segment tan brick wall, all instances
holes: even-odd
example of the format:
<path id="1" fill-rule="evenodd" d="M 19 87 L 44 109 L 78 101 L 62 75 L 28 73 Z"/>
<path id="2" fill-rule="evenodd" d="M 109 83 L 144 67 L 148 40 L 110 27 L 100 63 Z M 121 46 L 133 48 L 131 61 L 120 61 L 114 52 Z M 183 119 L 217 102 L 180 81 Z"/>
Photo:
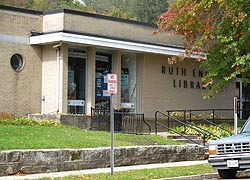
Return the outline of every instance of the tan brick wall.
<path id="1" fill-rule="evenodd" d="M 235 89 L 234 91 L 235 86 L 233 82 L 222 94 L 215 95 L 215 98 L 210 100 L 203 100 L 202 94 L 206 92 L 206 90 L 196 88 L 197 82 L 201 82 L 201 78 L 198 77 L 199 64 L 194 60 L 189 60 L 173 65 L 174 67 L 173 76 L 166 71 L 166 74 L 162 74 L 162 66 L 164 66 L 168 69 L 169 65 L 167 60 L 167 56 L 150 54 L 145 54 L 143 73 L 142 93 L 143 99 L 143 111 L 147 117 L 153 117 L 155 111 L 159 110 L 160 111 L 172 110 L 181 109 L 202 109 L 206 108 L 210 109 L 221 108 L 233 108 L 233 100 Z M 186 68 L 186 76 L 181 76 L 181 68 Z M 184 80 L 186 80 L 188 87 L 184 89 Z M 191 81 L 195 82 L 194 83 L 194 88 L 190 88 Z M 181 80 L 181 86 L 183 87 L 179 88 L 179 80 Z M 194 68 L 196 77 L 193 77 L 193 72 Z M 176 82 L 176 87 L 174 87 L 174 79 Z M 177 74 L 176 67 L 178 67 L 178 75 Z"/>
<path id="2" fill-rule="evenodd" d="M 47 113 L 53 111 L 57 111 L 56 96 L 56 92 L 57 86 L 56 88 L 57 67 L 56 54 L 56 50 L 52 48 L 52 45 L 47 45 L 49 46 L 43 46 L 43 53 L 42 60 L 43 58 L 42 65 L 42 96 L 46 97 L 45 98 L 45 100 L 43 103 L 43 113 Z"/>
<path id="3" fill-rule="evenodd" d="M 32 47 L 28 45 L 22 45 L 6 43 L 0 43 L 0 48 L 5 50 L 0 52 L 1 61 L 0 64 L 0 95 L 1 99 L 0 104 L 0 111 L 12 113 L 18 115 L 24 115 L 28 113 L 36 113 L 40 112 L 41 92 L 41 52 L 38 47 Z M 12 68 L 10 64 L 10 60 L 11 56 L 16 53 L 22 54 L 25 64 L 23 70 L 19 72 L 15 72 Z"/>
<path id="4" fill-rule="evenodd" d="M 47 32 L 62 31 L 63 29 L 63 25 L 64 13 L 59 13 L 55 14 L 51 14 L 45 15 L 43 17 L 43 32 Z"/>
<path id="5" fill-rule="evenodd" d="M 31 31 L 42 32 L 42 16 L 29 14 L 25 13 L 21 13 L 12 11 L 0 10 L 0 20 L 1 24 L 0 29 L 0 34 L 4 34 L 22 36 L 29 37 Z"/>
<path id="6" fill-rule="evenodd" d="M 39 113 L 41 106 L 41 48 L 38 46 L 31 46 L 27 44 L 29 36 L 31 31 L 41 31 L 41 23 L 42 17 L 30 14 L 8 11 L 0 10 L 0 20 L 1 24 L 0 29 L 0 35 L 4 36 L 8 35 L 8 39 L 2 39 L 0 43 L 0 78 L 0 112 L 7 112 L 15 114 L 19 116 L 25 115 L 28 113 Z M 10 60 L 11 56 L 16 53 L 18 53 L 22 55 L 25 63 L 24 68 L 18 73 L 13 70 L 10 64 Z M 17 41 L 18 37 L 25 41 Z"/>
<path id="7" fill-rule="evenodd" d="M 136 24 L 129 24 L 125 22 L 114 21 L 65 13 L 67 14 L 60 13 L 47 15 L 43 16 L 3 10 L 0 10 L 0 35 L 9 35 L 12 39 L 0 42 L 0 112 L 5 111 L 19 115 L 23 115 L 27 113 L 39 113 L 43 106 L 43 113 L 57 111 L 56 96 L 57 71 L 56 54 L 56 50 L 51 45 L 37 46 L 31 46 L 27 43 L 23 42 L 14 42 L 16 37 L 20 37 L 28 40 L 31 31 L 43 32 L 49 32 L 65 30 L 96 35 L 154 43 L 181 44 L 181 38 L 165 33 L 155 36 L 150 35 L 153 28 Z M 156 110 L 164 111 L 171 109 L 189 109 L 212 108 L 232 108 L 235 89 L 234 83 L 222 94 L 218 95 L 212 100 L 204 100 L 201 95 L 207 91 L 190 87 L 191 80 L 195 83 L 200 82 L 200 77 L 193 77 L 193 69 L 195 69 L 197 74 L 200 65 L 194 61 L 187 61 L 174 65 L 174 72 L 172 76 L 170 73 L 162 74 L 162 66 L 166 67 L 167 72 L 170 65 L 167 62 L 167 56 L 146 53 L 138 55 L 137 94 L 138 99 L 137 106 L 139 112 L 144 112 L 147 117 L 153 117 Z M 61 48 L 60 71 L 59 102 L 59 112 L 65 113 L 67 109 L 67 94 L 68 72 L 67 68 L 68 62 L 68 45 L 63 44 Z M 95 47 L 88 48 L 88 57 L 87 62 L 88 68 L 91 67 L 91 71 L 87 69 L 88 74 L 87 91 L 86 98 L 87 114 L 94 101 L 94 72 Z M 21 72 L 17 73 L 13 71 L 10 65 L 10 58 L 15 53 L 19 53 L 24 57 L 25 63 L 25 67 Z M 186 68 L 186 76 L 181 76 L 181 68 Z M 45 96 L 45 100 L 41 108 L 41 95 Z M 189 87 L 184 88 L 184 81 L 187 81 Z M 180 80 L 182 87 L 177 86 Z M 179 67 L 178 76 L 176 68 Z M 176 86 L 174 88 L 174 79 Z"/>
<path id="8" fill-rule="evenodd" d="M 60 47 L 59 74 L 59 82 L 57 80 L 58 74 L 57 53 L 55 47 L 54 49 L 52 45 L 45 45 L 47 46 L 43 46 L 43 50 L 42 73 L 42 94 L 45 98 L 45 101 L 43 103 L 43 113 L 47 114 L 48 113 L 53 113 L 57 112 L 58 109 L 60 113 L 67 113 L 67 102 L 68 74 L 68 68 L 67 70 L 68 62 L 68 49 L 67 45 L 63 45 Z M 57 95 L 58 92 L 58 96 Z M 58 101 L 57 100 L 58 97 Z"/>
<path id="9" fill-rule="evenodd" d="M 102 36 L 112 37 L 131 40 L 136 41 L 141 41 L 151 43 L 160 43 L 171 44 L 182 45 L 183 41 L 181 36 L 174 35 L 170 33 L 163 33 L 156 35 L 151 35 L 151 32 L 156 29 L 152 27 L 129 23 L 119 21 L 115 21 L 104 19 L 97 18 L 66 13 L 64 19 L 64 30 L 76 32 L 85 33 Z M 51 21 L 55 21 L 52 18 Z"/>

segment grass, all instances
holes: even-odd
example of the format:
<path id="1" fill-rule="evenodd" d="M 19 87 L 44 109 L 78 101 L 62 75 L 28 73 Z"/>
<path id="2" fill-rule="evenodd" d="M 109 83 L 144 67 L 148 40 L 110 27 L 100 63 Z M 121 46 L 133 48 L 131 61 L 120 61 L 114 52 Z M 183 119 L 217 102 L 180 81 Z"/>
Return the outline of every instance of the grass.
<path id="1" fill-rule="evenodd" d="M 38 149 L 61 148 L 85 148 L 106 147 L 110 146 L 110 133 L 108 132 L 93 131 L 87 130 L 82 130 L 78 128 L 62 126 L 48 121 L 41 122 L 39 123 L 21 118 L 23 119 L 11 120 L 0 120 L 0 150 L 21 149 Z M 203 165 L 181 167 L 159 168 L 153 169 L 135 170 L 131 171 L 117 172 L 112 176 L 110 173 L 102 174 L 94 174 L 78 176 L 72 176 L 61 178 L 41 178 L 44 180 L 54 179 L 69 180 L 83 180 L 87 179 L 92 180 L 102 179 L 109 180 L 126 180 L 130 179 L 137 180 L 144 180 L 151 179 L 193 175 L 198 174 L 203 174 L 213 172 L 215 172 L 208 163 Z M 115 146 L 151 145 L 175 145 L 181 143 L 156 135 L 139 135 L 115 133 Z"/>
<path id="2" fill-rule="evenodd" d="M 110 132 L 105 132 L 86 130 L 82 130 L 78 128 L 61 126 L 57 127 L 49 126 L 45 126 L 13 125 L 0 125 L 0 150 L 19 149 L 37 149 L 60 148 L 87 148 L 106 147 L 110 146 Z M 115 146 L 122 146 L 145 145 L 165 145 L 170 144 L 172 145 L 177 144 L 181 144 L 169 139 L 168 139 L 155 135 L 137 135 L 129 134 L 115 133 Z"/>
<path id="3" fill-rule="evenodd" d="M 147 180 L 152 179 L 167 178 L 183 176 L 189 176 L 193 175 L 210 173 L 217 172 L 208 164 L 203 164 L 201 165 L 188 166 L 178 167 L 158 168 L 152 169 L 137 170 L 120 172 L 115 172 L 113 176 L 109 173 L 103 174 L 96 174 L 86 175 L 72 176 L 61 178 L 53 178 L 55 180 L 133 180 Z M 42 180 L 47 180 L 52 179 L 50 178 L 42 178 Z"/>

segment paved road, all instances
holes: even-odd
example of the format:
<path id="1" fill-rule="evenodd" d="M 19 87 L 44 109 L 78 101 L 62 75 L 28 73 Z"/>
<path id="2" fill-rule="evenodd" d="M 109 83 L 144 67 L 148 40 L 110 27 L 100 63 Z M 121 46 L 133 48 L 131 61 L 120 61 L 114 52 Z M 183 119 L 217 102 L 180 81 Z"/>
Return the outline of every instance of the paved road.
<path id="1" fill-rule="evenodd" d="M 157 179 L 160 180 L 221 180 L 221 179 L 217 173 L 213 173 L 209 174 L 201 175 L 187 176 L 183 177 L 183 176 L 181 177 L 169 178 Z M 236 175 L 236 179 L 250 179 L 250 170 L 245 171 L 241 172 L 240 172 Z"/>

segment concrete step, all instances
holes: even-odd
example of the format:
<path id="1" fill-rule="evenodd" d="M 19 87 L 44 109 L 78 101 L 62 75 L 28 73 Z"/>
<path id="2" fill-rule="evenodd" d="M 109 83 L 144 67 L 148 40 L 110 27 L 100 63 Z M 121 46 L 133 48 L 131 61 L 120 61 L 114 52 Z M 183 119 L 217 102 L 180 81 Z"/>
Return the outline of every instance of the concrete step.
<path id="1" fill-rule="evenodd" d="M 194 144 L 193 140 L 194 141 L 198 144 L 203 145 L 203 140 L 198 138 L 197 136 L 193 135 L 183 135 L 183 136 L 176 134 L 170 134 L 166 132 L 158 132 L 157 134 L 164 137 L 177 141 L 186 143 L 190 144 Z M 191 139 L 192 141 L 188 140 Z"/>
<path id="2" fill-rule="evenodd" d="M 194 139 L 188 140 L 190 139 L 186 139 L 182 138 L 184 139 L 172 139 L 179 142 L 182 142 L 190 144 L 190 143 L 193 144 L 194 144 L 195 141 L 196 143 L 197 144 L 201 144 L 202 145 L 203 144 L 203 140 L 201 139 Z M 191 142 L 191 140 L 192 140 L 192 141 Z M 194 141 L 194 142 L 193 143 L 193 141 Z"/>
<path id="3" fill-rule="evenodd" d="M 185 137 L 191 139 L 198 139 L 198 137 L 194 135 L 184 135 L 184 137 L 181 136 L 177 134 L 170 134 L 166 136 L 171 139 L 181 139 Z"/>

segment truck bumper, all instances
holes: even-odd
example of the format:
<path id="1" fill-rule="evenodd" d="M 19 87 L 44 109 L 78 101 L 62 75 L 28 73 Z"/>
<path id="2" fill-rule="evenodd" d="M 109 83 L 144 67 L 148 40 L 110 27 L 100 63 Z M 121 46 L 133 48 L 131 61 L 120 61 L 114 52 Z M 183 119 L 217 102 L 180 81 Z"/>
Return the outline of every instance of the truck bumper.
<path id="1" fill-rule="evenodd" d="M 208 162 L 216 169 L 237 169 L 239 170 L 250 169 L 250 153 L 246 153 L 242 154 L 234 154 L 211 156 L 209 157 Z M 239 167 L 234 167 L 232 168 L 227 166 L 227 160 L 238 160 Z"/>

